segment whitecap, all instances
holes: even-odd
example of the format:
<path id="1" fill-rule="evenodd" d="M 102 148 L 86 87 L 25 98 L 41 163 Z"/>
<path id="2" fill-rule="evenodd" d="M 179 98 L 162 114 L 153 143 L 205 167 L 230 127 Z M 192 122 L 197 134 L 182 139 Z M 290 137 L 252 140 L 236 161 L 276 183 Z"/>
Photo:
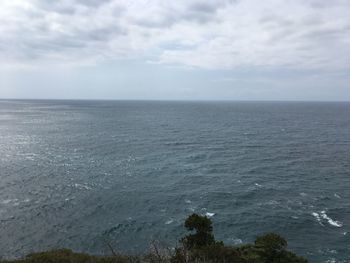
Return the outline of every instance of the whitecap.
<path id="1" fill-rule="evenodd" d="M 253 184 L 258 187 L 262 187 L 263 186 L 257 183 Z"/>
<path id="2" fill-rule="evenodd" d="M 337 250 L 333 249 L 329 249 L 326 251 L 330 254 L 336 254 L 339 252 Z"/>
<path id="3" fill-rule="evenodd" d="M 337 227 L 341 227 L 344 225 L 341 222 L 337 221 L 336 221 L 332 219 L 327 215 L 325 211 L 321 211 L 320 214 L 320 215 L 323 219 L 327 220 L 330 225 Z"/>
<path id="4" fill-rule="evenodd" d="M 271 200 L 266 203 L 268 205 L 278 205 L 279 203 L 279 202 L 275 200 Z"/>
<path id="5" fill-rule="evenodd" d="M 12 199 L 7 199 L 0 202 L 3 204 L 8 204 L 12 202 L 14 200 Z"/>
<path id="6" fill-rule="evenodd" d="M 164 223 L 167 225 L 168 225 L 174 222 L 174 220 L 172 219 L 170 219 Z"/>
<path id="7" fill-rule="evenodd" d="M 301 195 L 300 196 L 304 197 L 308 195 L 307 194 L 303 192 L 299 194 Z"/>
<path id="8" fill-rule="evenodd" d="M 321 221 L 321 218 L 319 214 L 315 212 L 312 212 L 312 214 L 321 225 L 324 226 Z"/>
<path id="9" fill-rule="evenodd" d="M 74 186 L 75 187 L 79 189 L 91 190 L 92 188 L 84 184 L 81 184 L 75 183 Z"/>
<path id="10" fill-rule="evenodd" d="M 185 200 L 185 203 L 190 204 L 193 202 L 190 200 Z"/>
<path id="11" fill-rule="evenodd" d="M 334 197 L 335 197 L 339 199 L 341 199 L 341 196 L 336 193 L 335 192 Z"/>
<path id="12" fill-rule="evenodd" d="M 215 214 L 216 213 L 206 212 L 205 215 L 210 218 L 211 216 L 212 218 Z"/>
<path id="13" fill-rule="evenodd" d="M 1 200 L 1 204 L 2 204 L 6 205 L 11 203 L 15 205 L 18 204 L 18 199 L 6 199 L 2 201 Z"/>

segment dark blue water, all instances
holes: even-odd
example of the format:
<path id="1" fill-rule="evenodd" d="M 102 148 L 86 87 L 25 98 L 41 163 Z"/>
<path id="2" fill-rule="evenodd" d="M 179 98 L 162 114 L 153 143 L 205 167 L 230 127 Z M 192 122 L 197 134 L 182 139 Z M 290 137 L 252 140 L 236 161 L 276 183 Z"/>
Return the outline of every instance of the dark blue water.
<path id="1" fill-rule="evenodd" d="M 108 253 L 106 242 L 112 243 L 119 251 L 138 253 L 147 249 L 150 240 L 157 239 L 173 247 L 184 232 L 182 224 L 186 217 L 194 212 L 212 216 L 216 238 L 230 244 L 252 242 L 257 235 L 271 231 L 277 232 L 287 238 L 291 249 L 308 258 L 312 263 L 325 262 L 350 262 L 350 103 L 166 102 L 47 101 L 0 101 L 0 257 L 17 257 L 29 252 L 61 247 L 92 253 Z"/>

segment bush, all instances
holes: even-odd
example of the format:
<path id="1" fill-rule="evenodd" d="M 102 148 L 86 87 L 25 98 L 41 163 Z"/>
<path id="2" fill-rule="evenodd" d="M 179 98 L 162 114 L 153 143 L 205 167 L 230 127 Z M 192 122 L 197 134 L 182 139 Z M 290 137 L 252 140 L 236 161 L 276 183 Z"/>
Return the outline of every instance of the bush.
<path id="1" fill-rule="evenodd" d="M 210 245 L 214 244 L 215 242 L 214 236 L 212 232 L 213 231 L 212 224 L 211 220 L 208 218 L 204 216 L 200 216 L 196 214 L 193 214 L 187 218 L 184 225 L 187 229 L 187 230 L 191 231 L 195 230 L 196 232 L 194 234 L 190 234 L 184 237 L 181 241 L 187 249 L 199 248 Z"/>
<path id="2" fill-rule="evenodd" d="M 257 237 L 256 241 L 255 242 L 255 247 L 258 249 L 259 253 L 264 260 L 268 262 L 272 262 L 281 256 L 285 251 L 287 247 L 287 242 L 285 239 L 278 235 L 273 233 L 268 233 L 268 234 L 261 236 Z"/>
<path id="3" fill-rule="evenodd" d="M 257 237 L 254 244 L 249 244 L 238 246 L 228 246 L 221 242 L 216 242 L 213 233 L 212 222 L 208 217 L 193 214 L 186 219 L 184 226 L 187 230 L 196 232 L 183 237 L 180 241 L 180 246 L 173 251 L 161 249 L 158 243 L 154 242 L 151 248 L 150 253 L 144 256 L 126 256 L 115 253 L 110 246 L 113 256 L 93 256 L 81 253 L 75 253 L 67 249 L 56 250 L 28 255 L 26 259 L 11 261 L 0 261 L 0 263 L 307 263 L 307 260 L 287 250 L 287 241 L 277 234 L 271 233 Z"/>
<path id="4" fill-rule="evenodd" d="M 54 250 L 46 252 L 36 253 L 30 254 L 24 259 L 17 260 L 13 261 L 2 261 L 2 263 L 137 263 L 142 261 L 137 257 L 132 257 L 119 255 L 113 256 L 94 256 L 83 253 L 75 253 L 68 249 L 60 249 L 58 250 Z"/>
<path id="5" fill-rule="evenodd" d="M 191 262 L 202 263 L 255 263 L 307 263 L 307 261 L 301 257 L 296 256 L 294 253 L 287 251 L 287 241 L 279 235 L 272 233 L 257 237 L 255 243 L 237 247 L 224 245 L 223 242 L 216 242 L 213 233 L 212 223 L 209 218 L 195 214 L 193 214 L 185 220 L 185 227 L 190 231 L 195 231 L 195 233 L 186 236 L 180 240 L 180 247 L 176 249 L 175 253 L 171 260 L 172 263 L 187 263 Z"/>

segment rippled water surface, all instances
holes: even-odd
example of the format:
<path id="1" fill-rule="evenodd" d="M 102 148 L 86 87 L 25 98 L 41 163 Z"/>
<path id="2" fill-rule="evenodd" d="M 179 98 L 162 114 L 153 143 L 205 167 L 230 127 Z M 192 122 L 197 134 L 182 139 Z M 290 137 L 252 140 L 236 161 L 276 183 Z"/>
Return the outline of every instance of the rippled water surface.
<path id="1" fill-rule="evenodd" d="M 192 211 L 213 217 L 216 238 L 231 244 L 252 242 L 257 235 L 271 231 L 278 232 L 288 239 L 290 248 L 309 259 L 311 263 L 326 262 L 350 262 L 350 103 L 170 102 L 46 101 L 4 101 L 0 102 L 0 257 L 17 257 L 29 252 L 60 247 L 94 253 L 105 253 L 109 250 L 105 242 L 110 242 L 120 251 L 137 253 L 145 250 L 153 238 L 174 246 L 177 239 L 185 233 L 181 223 Z"/>

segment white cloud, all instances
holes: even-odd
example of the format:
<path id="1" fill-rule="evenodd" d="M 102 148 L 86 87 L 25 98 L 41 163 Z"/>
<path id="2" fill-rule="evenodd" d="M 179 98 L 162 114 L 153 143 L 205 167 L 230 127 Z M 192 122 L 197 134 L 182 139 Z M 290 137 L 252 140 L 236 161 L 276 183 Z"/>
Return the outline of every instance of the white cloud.
<path id="1" fill-rule="evenodd" d="M 239 0 L 235 1 L 223 0 L 210 1 L 198 0 L 167 1 L 155 0 L 141 0 L 137 1 L 121 0 L 63 0 L 54 2 L 47 0 L 2 0 L 0 4 L 0 62 L 2 67 L 37 66 L 41 65 L 94 64 L 107 60 L 115 60 L 133 58 L 160 63 L 211 69 L 224 69 L 252 67 L 282 67 L 310 69 L 348 70 L 350 66 L 350 2 L 346 0 L 325 1 L 321 0 Z"/>

